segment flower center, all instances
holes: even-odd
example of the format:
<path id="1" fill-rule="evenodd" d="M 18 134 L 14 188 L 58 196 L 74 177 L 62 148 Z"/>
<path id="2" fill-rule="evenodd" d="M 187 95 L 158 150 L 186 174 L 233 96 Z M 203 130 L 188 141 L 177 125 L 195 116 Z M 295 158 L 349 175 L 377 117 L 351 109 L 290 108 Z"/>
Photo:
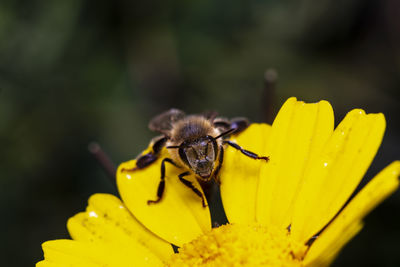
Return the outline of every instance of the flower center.
<path id="1" fill-rule="evenodd" d="M 178 254 L 174 254 L 167 265 L 170 266 L 302 266 L 302 259 L 307 247 L 291 239 L 290 235 L 284 230 L 280 230 L 262 226 L 257 224 L 246 225 L 232 224 L 228 224 L 220 227 L 216 228 L 181 247 Z"/>

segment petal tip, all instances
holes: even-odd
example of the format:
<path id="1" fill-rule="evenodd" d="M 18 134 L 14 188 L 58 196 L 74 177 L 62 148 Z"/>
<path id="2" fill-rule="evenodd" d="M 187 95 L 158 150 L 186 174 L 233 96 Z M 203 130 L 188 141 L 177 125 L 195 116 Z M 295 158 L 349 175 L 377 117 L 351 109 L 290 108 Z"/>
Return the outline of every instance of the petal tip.
<path id="1" fill-rule="evenodd" d="M 347 116 L 357 116 L 364 115 L 366 114 L 364 110 L 363 109 L 355 108 L 357 109 L 353 109 L 347 113 Z"/>
<path id="2" fill-rule="evenodd" d="M 397 176 L 397 178 L 400 182 L 400 160 L 397 160 L 393 162 L 389 165 L 392 171 L 393 176 Z"/>

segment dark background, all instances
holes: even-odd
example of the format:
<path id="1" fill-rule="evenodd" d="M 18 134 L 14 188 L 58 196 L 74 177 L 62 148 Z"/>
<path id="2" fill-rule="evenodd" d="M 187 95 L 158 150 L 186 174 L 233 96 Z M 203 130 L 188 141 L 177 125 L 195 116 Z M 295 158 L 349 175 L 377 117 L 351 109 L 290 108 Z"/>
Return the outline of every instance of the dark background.
<path id="1" fill-rule="evenodd" d="M 196 0 L 192 1 L 109 1 L 75 0 L 44 1 L 2 0 L 0 4 L 0 155 L 1 260 L 3 266 L 30 266 L 42 258 L 41 243 L 45 240 L 68 237 L 65 226 L 67 218 L 84 209 L 90 195 L 97 192 L 116 192 L 114 186 L 87 150 L 87 144 L 95 139 L 116 163 L 131 159 L 146 147 L 153 134 L 147 128 L 147 121 L 156 114 L 171 107 L 181 108 L 189 113 L 216 110 L 227 116 L 245 116 L 254 121 L 263 121 L 265 106 L 274 103 L 274 113 L 287 97 L 294 96 L 307 101 L 329 100 L 334 107 L 337 123 L 351 108 L 360 107 L 369 112 L 384 112 L 387 119 L 387 129 L 383 144 L 367 176 L 371 177 L 392 161 L 400 158 L 399 120 L 400 102 L 400 2 L 396 0 L 259 1 L 255 0 L 227 1 Z M 365 230 L 349 243 L 336 261 L 335 266 L 400 266 L 400 193 L 397 192 L 367 218 Z M 263 73 L 268 68 L 275 68 L 280 75 L 274 99 L 263 97 Z"/>

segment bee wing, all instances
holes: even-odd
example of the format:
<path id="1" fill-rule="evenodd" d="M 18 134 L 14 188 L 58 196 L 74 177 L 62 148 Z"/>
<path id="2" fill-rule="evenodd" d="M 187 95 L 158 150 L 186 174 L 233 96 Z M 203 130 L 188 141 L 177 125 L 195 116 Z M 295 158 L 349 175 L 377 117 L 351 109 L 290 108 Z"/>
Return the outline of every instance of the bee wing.
<path id="1" fill-rule="evenodd" d="M 230 119 L 230 120 L 226 118 L 222 117 L 218 117 L 213 120 L 213 122 L 214 126 L 218 128 L 222 132 L 227 131 L 231 129 L 235 129 L 236 130 L 232 134 L 236 134 L 242 131 L 248 127 L 250 123 L 249 122 L 247 118 L 243 117 L 238 117 Z"/>
<path id="2" fill-rule="evenodd" d="M 173 123 L 182 119 L 185 117 L 185 113 L 183 111 L 176 109 L 171 109 L 169 110 L 164 112 L 156 116 L 150 121 L 148 126 L 150 130 L 160 132 L 165 134 L 169 132 L 171 130 L 172 126 Z"/>
<path id="3" fill-rule="evenodd" d="M 201 115 L 205 117 L 207 119 L 213 122 L 216 118 L 218 116 L 218 112 L 214 110 L 208 110 L 204 112 Z"/>
<path id="4" fill-rule="evenodd" d="M 216 117 L 213 121 L 214 126 L 220 130 L 220 132 L 224 132 L 230 129 L 231 122 L 230 121 L 230 120 L 224 117 Z"/>
<path id="5" fill-rule="evenodd" d="M 230 127 L 237 129 L 232 133 L 237 134 L 246 129 L 250 124 L 249 120 L 247 118 L 243 117 L 235 117 L 230 120 Z"/>

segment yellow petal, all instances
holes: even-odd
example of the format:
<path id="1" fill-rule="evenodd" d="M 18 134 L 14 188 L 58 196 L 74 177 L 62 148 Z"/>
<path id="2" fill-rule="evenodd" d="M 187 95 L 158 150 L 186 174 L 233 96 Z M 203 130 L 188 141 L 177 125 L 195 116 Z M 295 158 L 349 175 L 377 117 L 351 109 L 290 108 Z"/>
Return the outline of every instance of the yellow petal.
<path id="1" fill-rule="evenodd" d="M 265 225 L 271 224 L 283 228 L 288 227 L 291 222 L 295 200 L 302 185 L 304 173 L 309 166 L 310 161 L 318 155 L 333 131 L 334 123 L 333 111 L 331 105 L 325 101 L 321 101 L 317 103 L 307 104 L 301 101 L 296 101 L 296 98 L 290 98 L 285 103 L 278 114 L 272 126 L 271 132 L 266 145 L 266 152 L 270 157 L 270 163 L 264 164 L 261 168 L 257 199 L 257 211 L 256 213 L 257 221 Z"/>
<path id="2" fill-rule="evenodd" d="M 68 265 L 61 263 L 50 262 L 48 261 L 43 260 L 43 261 L 38 262 L 36 265 L 36 267 L 63 267 L 68 266 Z M 91 266 L 89 265 L 83 265 L 83 264 L 80 266 Z M 80 265 L 76 265 L 74 266 L 78 266 Z"/>
<path id="3" fill-rule="evenodd" d="M 162 262 L 145 248 L 142 250 L 131 251 L 130 248 L 122 247 L 116 247 L 99 242 L 85 242 L 73 240 L 53 240 L 43 243 L 42 246 L 45 260 L 38 263 L 38 266 L 102 266 L 163 266 Z"/>
<path id="4" fill-rule="evenodd" d="M 39 267 L 60 267 L 69 266 L 62 263 L 58 262 L 59 263 L 53 262 L 52 262 L 45 260 L 43 260 L 39 262 L 34 266 Z"/>
<path id="5" fill-rule="evenodd" d="M 264 161 L 255 160 L 244 155 L 239 151 L 231 147 L 226 147 L 224 155 L 224 159 L 220 174 L 221 187 L 220 188 L 222 200 L 225 212 L 230 223 L 239 223 L 246 224 L 255 221 L 255 213 L 256 197 L 259 175 L 260 164 L 269 164 Z M 267 124 L 252 124 L 244 131 L 236 136 L 232 136 L 230 140 L 238 144 L 245 149 L 263 156 L 266 155 L 265 144 L 268 138 L 271 127 Z"/>
<path id="6" fill-rule="evenodd" d="M 161 171 L 161 162 L 162 158 L 168 157 L 168 151 L 164 148 L 159 159 L 144 169 L 126 172 L 122 169 L 133 169 L 136 165 L 136 160 L 132 160 L 121 164 L 118 169 L 117 174 L 117 181 L 118 187 L 122 200 L 134 216 L 146 227 L 154 233 L 171 243 L 181 247 L 185 243 L 190 241 L 205 232 L 211 229 L 211 220 L 208 207 L 203 207 L 200 197 L 195 194 L 192 190 L 179 181 L 178 175 L 185 171 L 166 162 L 166 167 L 165 188 L 162 200 L 159 203 L 148 205 L 146 201 L 156 199 L 158 185 L 160 181 Z M 192 182 L 195 187 L 202 191 L 201 188 L 193 174 L 184 178 Z"/>
<path id="7" fill-rule="evenodd" d="M 362 189 L 351 201 L 337 217 L 323 232 L 312 245 L 306 257 L 306 263 L 324 262 L 327 257 L 333 259 L 334 257 L 347 242 L 348 240 L 358 232 L 357 225 L 360 225 L 360 221 L 375 207 L 395 191 L 399 187 L 400 165 L 400 161 L 395 161 L 383 170 Z M 346 233 L 350 234 L 347 239 Z M 351 229 L 355 230 L 353 233 Z"/>
<path id="8" fill-rule="evenodd" d="M 310 255 L 315 253 L 313 252 L 309 252 L 304 260 L 304 265 L 308 267 L 329 266 L 334 260 L 337 256 L 343 246 L 347 243 L 356 235 L 362 230 L 363 226 L 362 222 L 358 222 L 350 225 L 340 233 L 340 235 L 336 238 L 335 242 L 331 243 L 327 249 L 323 251 L 318 251 L 322 254 L 316 255 Z"/>
<path id="9" fill-rule="evenodd" d="M 110 244 L 114 247 L 126 247 L 133 251 L 137 250 L 138 245 L 143 246 L 150 250 L 162 260 L 166 260 L 174 253 L 171 245 L 165 241 L 156 236 L 148 230 L 140 223 L 136 220 L 120 200 L 115 196 L 108 194 L 96 194 L 90 197 L 88 206 L 86 212 L 82 212 L 69 219 L 67 225 L 70 234 L 72 238 L 79 241 L 96 242 L 102 242 Z"/>
<path id="10" fill-rule="evenodd" d="M 353 110 L 347 114 L 345 118 L 336 129 L 318 157 L 313 160 L 305 171 L 303 184 L 295 203 L 294 214 L 291 229 L 292 236 L 301 242 L 305 242 L 312 236 L 318 232 L 339 210 L 350 196 L 362 178 L 374 157 L 382 139 L 385 127 L 385 120 L 383 114 L 373 114 L 365 115 L 364 111 L 360 110 Z"/>

